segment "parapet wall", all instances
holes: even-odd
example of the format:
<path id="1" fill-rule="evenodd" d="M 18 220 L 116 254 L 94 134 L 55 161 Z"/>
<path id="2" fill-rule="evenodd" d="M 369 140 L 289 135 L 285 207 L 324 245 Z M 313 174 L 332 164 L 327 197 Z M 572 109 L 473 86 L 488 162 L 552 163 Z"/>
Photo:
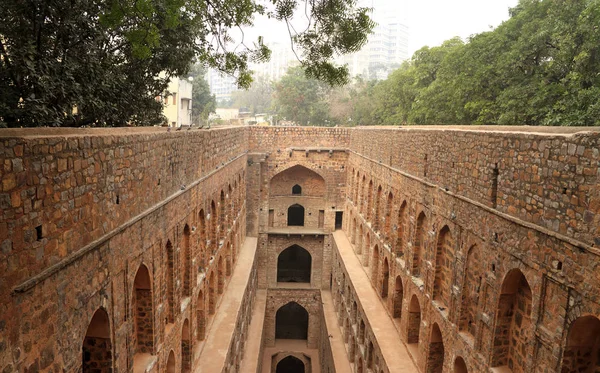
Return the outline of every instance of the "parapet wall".
<path id="1" fill-rule="evenodd" d="M 244 128 L 208 131 L 175 131 L 167 133 L 166 129 L 149 130 L 145 129 L 82 130 L 60 131 L 57 136 L 49 129 L 0 132 L 0 160 L 2 164 L 2 192 L 0 196 L 0 240 L 4 254 L 8 254 L 11 259 L 0 263 L 0 272 L 10 275 L 3 277 L 5 287 L 13 287 L 23 280 L 40 272 L 115 229 L 122 226 L 134 217 L 184 190 L 193 183 L 246 152 L 246 139 Z"/>
<path id="2" fill-rule="evenodd" d="M 578 240 L 588 245 L 600 246 L 600 134 L 597 130 L 561 128 L 499 127 L 406 127 L 402 128 L 358 128 L 351 131 L 349 149 L 363 159 L 389 166 L 399 171 L 508 214 L 552 231 Z"/>

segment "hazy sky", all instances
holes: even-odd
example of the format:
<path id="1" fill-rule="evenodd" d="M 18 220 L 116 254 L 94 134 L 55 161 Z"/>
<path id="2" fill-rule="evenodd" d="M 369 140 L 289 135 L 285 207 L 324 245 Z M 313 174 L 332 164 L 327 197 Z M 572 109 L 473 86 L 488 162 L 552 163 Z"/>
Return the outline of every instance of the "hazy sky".
<path id="1" fill-rule="evenodd" d="M 509 18 L 508 8 L 516 6 L 519 0 L 408 0 L 406 21 L 409 28 L 409 55 L 425 45 L 435 46 L 454 36 L 465 38 L 473 34 L 489 30 L 489 26 L 496 27 L 503 21 Z"/>
<path id="2" fill-rule="evenodd" d="M 516 5 L 519 0 L 362 0 L 366 2 L 384 3 L 386 8 L 396 9 L 409 28 L 409 56 L 424 45 L 433 46 L 440 45 L 443 41 L 455 36 L 465 38 L 473 34 L 489 30 L 491 26 L 495 27 L 508 18 L 508 8 Z M 247 42 L 253 40 L 259 35 L 264 36 L 265 42 L 276 42 L 289 43 L 288 32 L 284 23 L 265 19 L 257 19 L 254 28 L 245 31 Z M 403 5 L 401 1 L 406 1 Z"/>

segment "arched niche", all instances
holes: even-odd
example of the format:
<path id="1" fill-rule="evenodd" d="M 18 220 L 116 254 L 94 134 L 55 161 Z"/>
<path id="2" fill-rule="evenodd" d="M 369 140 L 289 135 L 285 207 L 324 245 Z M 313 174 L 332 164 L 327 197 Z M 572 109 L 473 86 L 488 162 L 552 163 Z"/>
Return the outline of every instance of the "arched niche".
<path id="1" fill-rule="evenodd" d="M 112 352 L 112 346 L 109 317 L 107 313 L 104 309 L 100 308 L 94 314 L 88 326 L 82 345 L 82 373 L 110 373 L 113 371 Z"/>
<path id="2" fill-rule="evenodd" d="M 277 262 L 277 282 L 287 282 L 310 283 L 311 279 L 311 272 L 312 258 L 309 252 L 300 246 L 298 245 L 292 245 L 279 254 Z"/>
<path id="3" fill-rule="evenodd" d="M 276 373 L 305 373 L 305 365 L 303 361 L 295 357 L 296 356 L 289 355 L 278 362 L 276 368 Z"/>
<path id="4" fill-rule="evenodd" d="M 151 279 L 148 269 L 145 265 L 141 264 L 136 274 L 134 281 L 134 288 L 132 294 L 132 307 L 134 327 L 135 349 L 135 353 L 147 353 L 152 354 L 154 349 L 153 316 L 152 286 Z"/>
<path id="5" fill-rule="evenodd" d="M 302 205 L 298 204 L 293 204 L 288 208 L 287 221 L 287 226 L 304 226 L 305 218 L 305 209 Z"/>
<path id="6" fill-rule="evenodd" d="M 276 313 L 275 338 L 278 339 L 290 339 L 307 340 L 308 336 L 309 315 L 307 310 L 297 303 L 292 301 L 279 308 Z"/>
<path id="7" fill-rule="evenodd" d="M 560 371 L 566 373 L 577 373 L 581 372 L 590 373 L 595 373 L 600 365 L 600 321 L 596 316 L 588 315 L 577 318 L 570 326 L 567 338 L 567 343 L 563 353 L 562 368 Z"/>
<path id="8" fill-rule="evenodd" d="M 294 186 L 301 186 L 301 196 L 320 197 L 324 197 L 326 192 L 325 181 L 323 177 L 316 172 L 300 165 L 296 165 L 282 171 L 271 178 L 269 185 L 270 189 L 269 190 L 270 196 L 285 196 L 294 195 L 293 190 Z"/>

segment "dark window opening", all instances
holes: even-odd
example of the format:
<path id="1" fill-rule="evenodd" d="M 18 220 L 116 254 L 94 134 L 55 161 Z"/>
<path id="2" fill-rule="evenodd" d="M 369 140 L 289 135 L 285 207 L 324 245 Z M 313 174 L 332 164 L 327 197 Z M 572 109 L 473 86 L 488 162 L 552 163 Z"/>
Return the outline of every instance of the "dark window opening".
<path id="1" fill-rule="evenodd" d="M 335 216 L 335 229 L 342 229 L 343 219 L 343 211 L 336 211 Z"/>
<path id="2" fill-rule="evenodd" d="M 304 226 L 304 220 L 305 208 L 302 206 L 298 204 L 294 204 L 288 208 L 288 226 Z"/>
<path id="3" fill-rule="evenodd" d="M 277 364 L 276 373 L 305 373 L 305 368 L 304 363 L 299 359 L 293 356 L 288 356 L 283 359 Z"/>
<path id="4" fill-rule="evenodd" d="M 35 228 L 36 232 L 37 240 L 41 240 L 43 238 L 43 234 L 42 225 L 40 225 Z"/>
<path id="5" fill-rule="evenodd" d="M 276 339 L 294 339 L 307 340 L 308 334 L 308 312 L 302 306 L 295 302 L 290 302 L 279 309 L 276 314 Z"/>
<path id="6" fill-rule="evenodd" d="M 302 191 L 302 189 L 300 185 L 297 184 L 292 187 L 292 194 L 295 195 L 301 195 Z"/>
<path id="7" fill-rule="evenodd" d="M 289 282 L 310 283 L 312 258 L 309 252 L 303 248 L 297 245 L 293 245 L 281 252 L 278 258 L 277 269 L 277 282 Z"/>
<path id="8" fill-rule="evenodd" d="M 495 164 L 493 171 L 492 180 L 491 201 L 493 205 L 494 208 L 496 208 L 498 203 L 497 199 L 498 195 L 498 183 L 499 175 L 498 164 Z"/>

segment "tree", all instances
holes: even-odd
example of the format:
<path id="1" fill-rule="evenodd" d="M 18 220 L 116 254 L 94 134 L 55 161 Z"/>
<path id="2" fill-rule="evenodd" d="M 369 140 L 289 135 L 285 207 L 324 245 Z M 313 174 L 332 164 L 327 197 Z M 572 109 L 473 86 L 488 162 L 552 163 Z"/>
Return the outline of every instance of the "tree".
<path id="1" fill-rule="evenodd" d="M 94 1 L 72 0 L 39 1 L 27 0 L 0 0 L 0 120 L 11 126 L 141 125 L 160 122 L 162 104 L 157 98 L 164 92 L 171 77 L 185 76 L 194 60 L 207 67 L 216 68 L 227 74 L 235 74 L 240 87 L 249 87 L 251 82 L 248 61 L 262 62 L 269 58 L 270 52 L 260 37 L 250 48 L 243 39 L 236 46 L 231 36 L 231 29 L 251 26 L 255 15 L 260 14 L 275 18 L 290 25 L 295 9 L 301 6 L 308 16 L 309 23 L 304 31 L 291 34 L 294 45 L 307 74 L 334 84 L 344 83 L 348 76 L 347 69 L 330 62 L 336 54 L 354 52 L 362 46 L 373 27 L 366 8 L 357 8 L 354 0 L 273 0 L 271 9 L 258 0 L 186 0 L 100 0 Z"/>
<path id="2" fill-rule="evenodd" d="M 330 122 L 327 95 L 331 88 L 319 80 L 307 78 L 302 67 L 294 67 L 288 69 L 287 73 L 274 87 L 274 104 L 277 114 L 284 119 L 295 122 L 300 125 L 326 125 Z"/>
<path id="3" fill-rule="evenodd" d="M 253 82 L 249 89 L 245 90 L 236 91 L 232 93 L 233 106 L 239 108 L 244 107 L 249 109 L 253 115 L 261 113 L 265 113 L 270 109 L 273 94 L 272 83 L 266 78 L 261 76 Z"/>
<path id="4" fill-rule="evenodd" d="M 189 76 L 193 78 L 192 89 L 192 120 L 196 125 L 202 121 L 206 121 L 210 113 L 214 113 L 216 108 L 216 100 L 214 95 L 210 93 L 210 88 L 207 82 L 204 78 L 206 74 L 206 69 L 198 63 L 191 68 Z"/>

